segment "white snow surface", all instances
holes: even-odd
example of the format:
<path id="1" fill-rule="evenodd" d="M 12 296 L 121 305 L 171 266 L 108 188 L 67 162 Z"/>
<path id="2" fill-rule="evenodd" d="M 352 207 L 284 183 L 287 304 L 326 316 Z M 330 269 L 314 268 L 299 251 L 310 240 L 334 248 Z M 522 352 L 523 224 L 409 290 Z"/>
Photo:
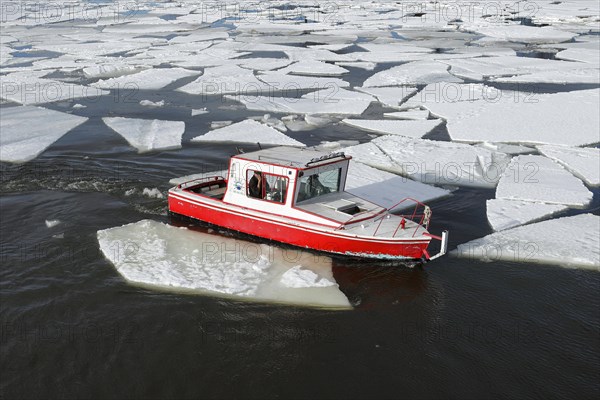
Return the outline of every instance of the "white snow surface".
<path id="1" fill-rule="evenodd" d="M 406 85 L 429 84 L 438 82 L 453 83 L 459 83 L 464 81 L 452 75 L 448 72 L 449 66 L 435 61 L 415 61 L 388 69 L 377 73 L 368 78 L 363 84 L 363 87 L 395 86 Z"/>
<path id="2" fill-rule="evenodd" d="M 178 80 L 183 78 L 200 74 L 200 71 L 194 71 L 181 68 L 152 68 L 133 74 L 109 79 L 101 80 L 91 85 L 103 89 L 117 89 L 121 90 L 125 89 L 146 90 L 158 90 Z"/>
<path id="3" fill-rule="evenodd" d="M 463 85 L 442 83 L 429 85 L 403 104 L 403 108 L 425 107 L 434 115 L 446 120 L 448 132 L 453 140 L 465 142 L 496 142 L 542 144 L 558 144 L 579 146 L 597 143 L 599 139 L 600 123 L 600 89 L 582 90 L 549 94 L 508 91 L 502 91 L 480 84 L 467 84 Z"/>
<path id="4" fill-rule="evenodd" d="M 277 71 L 278 73 L 302 75 L 317 76 L 339 76 L 348 73 L 348 70 L 334 64 L 331 64 L 320 61 L 304 60 L 295 63 Z"/>
<path id="5" fill-rule="evenodd" d="M 267 145 L 283 145 L 301 147 L 306 145 L 289 137 L 275 129 L 252 119 L 248 119 L 228 126 L 212 130 L 205 134 L 191 139 L 192 142 L 204 142 L 208 141 L 225 142 L 259 143 Z"/>
<path id="6" fill-rule="evenodd" d="M 389 208 L 395 205 L 401 200 L 408 197 L 412 198 L 421 202 L 426 202 L 449 195 L 450 191 L 402 177 L 392 173 L 376 169 L 360 162 L 352 160 L 349 167 L 346 184 L 346 191 L 357 196 L 384 207 Z"/>
<path id="7" fill-rule="evenodd" d="M 566 42 L 574 38 L 577 34 L 560 30 L 550 27 L 538 27 L 521 25 L 517 23 L 507 24 L 492 23 L 490 24 L 482 24 L 478 25 L 472 24 L 466 24 L 460 27 L 463 30 L 477 33 L 504 41 L 526 43 L 532 44 L 551 43 L 557 43 Z"/>
<path id="8" fill-rule="evenodd" d="M 559 164 L 544 156 L 530 155 L 521 155 L 512 159 L 502 175 L 497 187 L 496 194 L 496 199 L 521 200 L 554 204 L 560 204 L 577 207 L 582 207 L 587 205 L 591 202 L 593 195 L 585 186 L 582 181 L 574 176 Z"/>
<path id="9" fill-rule="evenodd" d="M 559 163 L 576 176 L 581 179 L 590 186 L 600 186 L 600 149 L 596 148 L 582 148 L 562 146 L 542 145 L 537 147 L 540 152 L 545 156 Z"/>
<path id="10" fill-rule="evenodd" d="M 143 220 L 131 224 L 98 231 L 97 236 L 101 251 L 125 279 L 135 283 L 163 288 L 210 294 L 233 296 L 256 300 L 290 303 L 301 305 L 350 308 L 348 300 L 339 289 L 333 277 L 330 259 L 297 250 L 284 250 L 278 247 L 239 240 L 224 236 L 188 230 L 149 220 Z"/>
<path id="11" fill-rule="evenodd" d="M 500 231 L 529 223 L 534 221 L 538 221 L 569 208 L 565 205 L 551 204 L 518 200 L 495 199 L 491 199 L 486 201 L 487 211 L 487 218 L 491 227 L 495 231 Z"/>
<path id="12" fill-rule="evenodd" d="M 69 131 L 87 121 L 88 117 L 82 117 L 34 106 L 18 106 L 14 107 L 4 107 L 0 109 L 0 161 L 16 163 L 21 163 L 29 161 L 35 158 L 47 148 Z"/>
<path id="13" fill-rule="evenodd" d="M 379 137 L 370 142 L 347 148 L 343 151 L 357 160 L 375 168 L 388 171 L 430 184 L 491 188 L 495 187 L 510 159 L 506 154 L 464 144 L 410 138 L 394 135 L 388 135 Z"/>
<path id="14" fill-rule="evenodd" d="M 461 257 L 490 261 L 503 260 L 522 263 L 530 263 L 537 262 L 547 264 L 553 264 L 568 268 L 585 268 L 600 271 L 600 217 L 589 213 L 545 221 L 501 231 L 460 245 L 451 254 Z"/>
<path id="15" fill-rule="evenodd" d="M 384 135 L 388 134 L 397 135 L 415 138 L 420 138 L 431 132 L 443 122 L 441 119 L 425 120 L 375 120 L 353 119 L 345 119 L 341 121 L 347 125 L 371 132 Z"/>
<path id="16" fill-rule="evenodd" d="M 139 153 L 161 150 L 176 149 L 181 147 L 181 139 L 185 129 L 185 123 L 181 121 L 171 121 L 127 118 L 119 117 L 106 117 L 102 119 L 105 124 L 125 138 L 129 144 L 137 149 Z"/>
<path id="17" fill-rule="evenodd" d="M 369 87 L 359 87 L 354 89 L 375 96 L 383 105 L 393 108 L 397 108 L 408 98 L 417 93 L 417 88 L 412 86 L 399 86 L 395 87 L 377 87 L 373 88 Z"/>

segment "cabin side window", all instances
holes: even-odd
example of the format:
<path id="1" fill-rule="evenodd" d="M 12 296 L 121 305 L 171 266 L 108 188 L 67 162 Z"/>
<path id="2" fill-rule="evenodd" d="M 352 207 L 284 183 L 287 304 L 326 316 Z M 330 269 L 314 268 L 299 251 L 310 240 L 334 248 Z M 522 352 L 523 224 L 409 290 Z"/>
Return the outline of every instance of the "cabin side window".
<path id="1" fill-rule="evenodd" d="M 326 194 L 331 193 L 339 192 L 340 188 L 342 169 L 340 168 L 314 174 L 307 174 L 301 177 L 299 181 L 300 187 L 298 194 L 297 202 L 300 202 Z"/>
<path id="2" fill-rule="evenodd" d="M 269 201 L 280 203 L 285 203 L 287 196 L 287 191 L 289 186 L 287 177 L 270 174 L 255 170 L 247 170 L 247 196 Z"/>

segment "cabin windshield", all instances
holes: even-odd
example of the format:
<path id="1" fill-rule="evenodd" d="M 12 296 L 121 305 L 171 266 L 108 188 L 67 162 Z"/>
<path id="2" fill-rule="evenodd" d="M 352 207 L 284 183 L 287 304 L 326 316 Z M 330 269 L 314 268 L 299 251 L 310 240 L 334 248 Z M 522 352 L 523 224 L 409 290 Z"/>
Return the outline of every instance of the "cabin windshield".
<path id="1" fill-rule="evenodd" d="M 339 168 L 315 174 L 308 174 L 301 177 L 299 181 L 300 185 L 297 200 L 298 203 L 329 193 L 339 192 L 340 188 L 342 168 Z"/>

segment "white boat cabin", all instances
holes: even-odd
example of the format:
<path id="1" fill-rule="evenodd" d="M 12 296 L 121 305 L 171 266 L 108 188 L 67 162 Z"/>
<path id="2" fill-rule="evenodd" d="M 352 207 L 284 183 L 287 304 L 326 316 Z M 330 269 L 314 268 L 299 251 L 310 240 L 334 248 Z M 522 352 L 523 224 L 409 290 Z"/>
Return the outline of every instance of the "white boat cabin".
<path id="1" fill-rule="evenodd" d="M 361 219 L 378 214 L 385 209 L 379 206 L 350 194 L 344 191 L 350 156 L 346 156 L 342 153 L 326 153 L 313 150 L 284 147 L 277 147 L 233 156 L 230 161 L 226 188 L 221 188 L 224 192 L 223 202 L 273 214 L 334 226 L 348 222 L 355 215 L 361 212 Z"/>

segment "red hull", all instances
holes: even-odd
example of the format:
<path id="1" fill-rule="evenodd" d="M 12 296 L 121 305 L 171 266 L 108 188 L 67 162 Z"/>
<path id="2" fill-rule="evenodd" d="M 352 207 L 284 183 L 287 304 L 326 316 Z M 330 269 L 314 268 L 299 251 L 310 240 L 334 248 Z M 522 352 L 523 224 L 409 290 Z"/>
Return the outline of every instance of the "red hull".
<path id="1" fill-rule="evenodd" d="M 267 216 L 253 216 L 243 213 L 243 209 L 235 210 L 236 206 L 232 206 L 200 196 L 193 201 L 169 192 L 169 210 L 175 213 L 243 233 L 300 247 L 321 251 L 346 255 L 353 255 L 381 259 L 395 259 L 402 258 L 419 259 L 424 255 L 431 238 L 399 239 L 386 239 L 345 236 L 339 231 L 333 231 L 329 228 L 319 229 L 315 227 L 303 226 L 280 219 L 273 219 Z"/>

